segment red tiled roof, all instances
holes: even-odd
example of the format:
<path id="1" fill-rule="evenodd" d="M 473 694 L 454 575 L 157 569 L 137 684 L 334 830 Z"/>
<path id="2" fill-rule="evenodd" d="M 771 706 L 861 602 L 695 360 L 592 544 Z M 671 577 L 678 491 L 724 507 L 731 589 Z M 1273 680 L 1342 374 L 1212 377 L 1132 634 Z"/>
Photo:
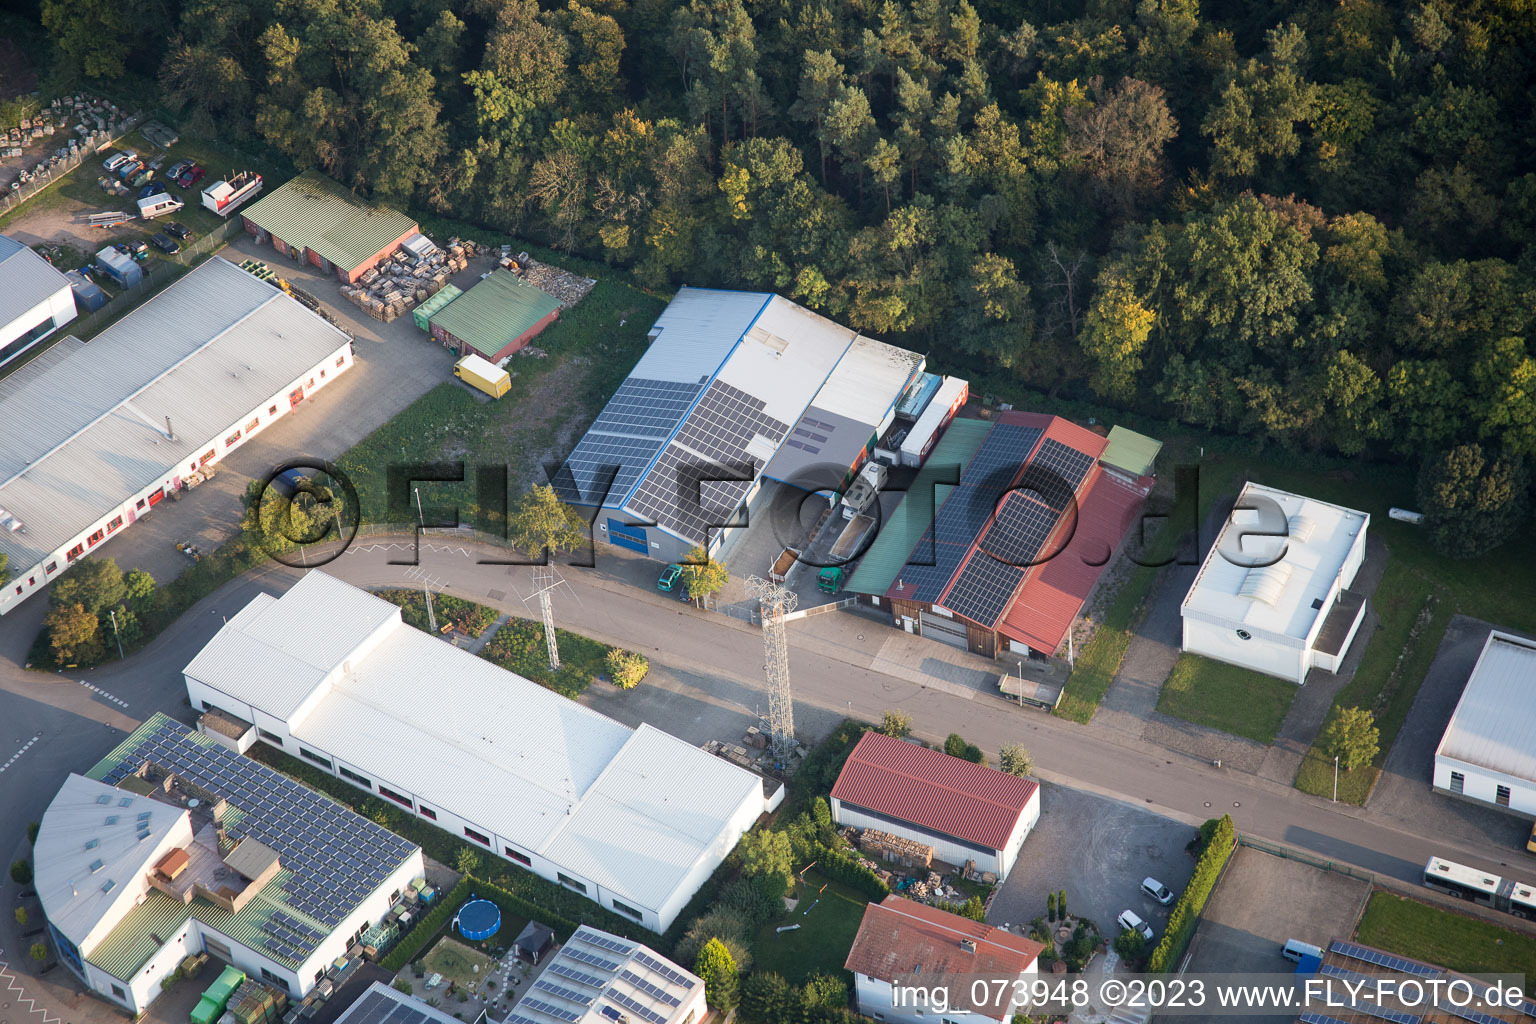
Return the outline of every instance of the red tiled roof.
<path id="1" fill-rule="evenodd" d="M 1032 568 L 997 628 L 1001 634 L 1042 652 L 1053 653 L 1061 646 L 1067 632 L 1112 555 L 1141 508 L 1152 482 L 1149 477 L 1134 487 L 1095 467 L 1079 500 L 1076 528 L 1063 548 L 1061 540 L 1053 540 L 1049 548 L 1060 552 L 1044 563 Z"/>
<path id="2" fill-rule="evenodd" d="M 852 751 L 830 794 L 838 800 L 989 848 L 1002 849 L 1039 788 L 1034 782 L 875 732 L 866 732 Z"/>
<path id="3" fill-rule="evenodd" d="M 1044 948 L 1041 944 L 988 925 L 891 895 L 878 904 L 868 905 L 844 968 L 881 981 L 932 979 L 931 983 L 942 983 L 945 976 L 965 976 L 948 988 L 953 1009 L 976 1011 L 999 1021 L 1009 1018 L 1011 991 L 998 991 L 1002 986 L 985 986 L 993 1001 L 971 1002 L 971 977 L 1014 979 L 1026 970 Z M 974 952 L 962 946 L 962 939 L 973 940 Z"/>

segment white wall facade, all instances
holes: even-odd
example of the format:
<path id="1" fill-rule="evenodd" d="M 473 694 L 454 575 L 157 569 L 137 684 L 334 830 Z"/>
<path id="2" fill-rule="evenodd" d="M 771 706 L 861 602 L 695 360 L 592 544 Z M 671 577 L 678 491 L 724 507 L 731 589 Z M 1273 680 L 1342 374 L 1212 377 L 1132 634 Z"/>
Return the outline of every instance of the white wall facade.
<path id="1" fill-rule="evenodd" d="M 1434 761 L 1432 786 L 1437 790 L 1486 803 L 1499 809 L 1528 816 L 1536 816 L 1536 782 L 1437 754 Z M 1508 787 L 1510 793 L 1507 805 L 1497 801 L 1497 791 L 1500 786 Z M 1453 787 L 1452 772 L 1461 774 L 1463 780 L 1459 794 Z"/>
<path id="2" fill-rule="evenodd" d="M 892 983 L 855 971 L 855 994 L 857 1010 L 860 1014 L 888 1024 L 973 1024 L 982 1020 L 1003 1022 L 1011 1018 L 1011 1011 L 998 1016 L 958 1009 L 942 1012 L 936 1006 L 920 1004 L 907 994 L 902 997 L 902 1006 L 895 1006 L 896 999 Z M 1016 979 L 1027 984 L 1038 975 L 1038 960 L 1032 959 L 1029 965 Z"/>
<path id="3" fill-rule="evenodd" d="M 1007 850 L 988 850 L 905 823 L 870 814 L 845 804 L 834 796 L 831 800 L 832 817 L 836 825 L 879 830 L 931 846 L 936 859 L 960 868 L 969 860 L 974 861 L 977 870 L 994 872 L 1002 880 L 1016 861 L 1020 847 L 1039 818 L 1039 793 L 1037 789 L 1030 802 L 1015 824 Z"/>
<path id="4" fill-rule="evenodd" d="M 1186 611 L 1183 617 L 1183 651 L 1290 680 L 1299 684 L 1303 682 L 1310 664 L 1304 642 L 1291 637 L 1268 633 L 1240 623 L 1210 621 Z M 1239 628 L 1250 635 L 1247 640 L 1238 634 Z M 1234 597 L 1233 601 L 1245 599 Z"/>
<path id="5" fill-rule="evenodd" d="M 0 325 L 0 362 L 1 366 L 26 352 L 38 342 L 59 328 L 72 321 L 77 315 L 72 289 L 66 284 L 6 325 Z M 40 335 L 29 344 L 12 352 L 4 353 L 6 347 L 47 321 L 52 327 Z"/>
<path id="6" fill-rule="evenodd" d="M 354 364 L 350 341 L 343 340 L 336 350 L 271 397 L 193 450 L 198 453 L 182 463 L 166 467 L 161 477 L 115 507 L 36 564 L 24 570 L 12 565 L 12 579 L 0 591 L 0 616 L 8 612 L 64 571 L 74 559 L 93 552 L 150 510 L 165 495 L 180 487 L 182 477 L 204 464 L 216 463 L 292 410 L 291 395 L 302 387 L 306 400 Z M 100 532 L 102 536 L 94 542 L 89 539 Z"/>

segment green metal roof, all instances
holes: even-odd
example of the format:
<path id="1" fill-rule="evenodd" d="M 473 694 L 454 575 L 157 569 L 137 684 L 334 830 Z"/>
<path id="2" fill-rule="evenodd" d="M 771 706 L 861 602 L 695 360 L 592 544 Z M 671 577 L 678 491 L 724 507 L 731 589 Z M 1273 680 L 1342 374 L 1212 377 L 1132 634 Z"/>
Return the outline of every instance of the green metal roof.
<path id="1" fill-rule="evenodd" d="M 469 345 L 485 357 L 493 357 L 523 333 L 561 306 L 557 300 L 537 287 L 523 283 L 514 273 L 498 269 L 432 316 L 429 322 Z"/>
<path id="2" fill-rule="evenodd" d="M 989 421 L 955 418 L 913 480 L 905 495 L 862 558 L 846 589 L 856 593 L 884 595 L 895 580 L 953 486 L 934 483 L 941 471 L 968 465 L 993 425 Z"/>
<path id="3" fill-rule="evenodd" d="M 413 312 L 413 318 L 418 328 L 424 331 L 429 331 L 429 319 L 444 307 L 462 295 L 462 290 L 451 284 L 447 284 L 435 294 L 416 306 Z"/>
<path id="4" fill-rule="evenodd" d="M 1137 476 L 1149 475 L 1162 446 L 1162 442 L 1117 425 L 1110 430 L 1107 439 L 1108 443 L 1100 459 L 1101 463 Z"/>
<path id="5" fill-rule="evenodd" d="M 312 250 L 331 263 L 350 273 L 402 235 L 416 227 L 416 222 L 408 216 L 388 208 L 369 206 L 334 181 L 314 171 L 305 171 L 241 212 L 250 221 L 286 242 Z"/>

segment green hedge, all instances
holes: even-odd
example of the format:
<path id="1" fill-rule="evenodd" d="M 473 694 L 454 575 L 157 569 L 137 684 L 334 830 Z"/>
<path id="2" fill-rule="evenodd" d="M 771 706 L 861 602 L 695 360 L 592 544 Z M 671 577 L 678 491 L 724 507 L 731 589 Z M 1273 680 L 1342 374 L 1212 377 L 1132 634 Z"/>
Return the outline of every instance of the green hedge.
<path id="1" fill-rule="evenodd" d="M 1224 815 L 1210 831 L 1210 839 L 1199 856 L 1192 877 L 1173 909 L 1164 934 L 1149 958 L 1147 971 L 1157 973 L 1172 970 L 1181 958 L 1193 935 L 1203 909 L 1236 845 L 1237 835 L 1230 815 Z"/>
<path id="2" fill-rule="evenodd" d="M 380 966 L 389 971 L 398 971 L 416 957 L 442 930 L 451 919 L 455 911 L 467 898 L 473 881 L 466 876 L 452 891 L 438 894 L 439 904 L 423 917 L 411 931 L 399 941 L 391 951 L 381 959 Z"/>
<path id="3" fill-rule="evenodd" d="M 824 845 L 820 851 L 816 865 L 817 870 L 831 879 L 854 888 L 871 901 L 878 901 L 890 894 L 890 889 L 874 872 L 860 863 L 857 858 L 847 853 Z"/>
<path id="4" fill-rule="evenodd" d="M 505 915 L 521 917 L 544 924 L 556 933 L 557 939 L 563 944 L 580 925 L 565 918 L 551 913 L 547 908 L 539 906 L 507 890 L 483 880 L 474 879 L 473 896 L 494 902 Z M 630 930 L 650 935 L 645 929 L 636 924 Z M 636 937 L 628 932 L 618 932 L 626 937 Z M 517 937 L 510 935 L 509 940 Z"/>

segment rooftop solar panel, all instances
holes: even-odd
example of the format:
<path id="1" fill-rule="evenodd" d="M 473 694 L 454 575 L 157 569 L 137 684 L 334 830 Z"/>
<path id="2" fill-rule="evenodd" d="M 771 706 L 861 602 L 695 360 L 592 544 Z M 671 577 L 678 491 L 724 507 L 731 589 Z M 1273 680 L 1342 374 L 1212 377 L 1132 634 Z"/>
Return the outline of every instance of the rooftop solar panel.
<path id="1" fill-rule="evenodd" d="M 665 1024 L 667 1018 L 641 1003 L 632 997 L 622 992 L 615 990 L 610 990 L 605 997 L 639 1015 L 653 1024 Z"/>
<path id="2" fill-rule="evenodd" d="M 1363 962 L 1369 963 L 1402 973 L 1424 977 L 1434 976 L 1441 973 L 1438 969 L 1414 962 L 1398 956 L 1340 940 L 1330 942 L 1329 951 Z"/>
<path id="3" fill-rule="evenodd" d="M 558 997 L 583 1005 L 588 1005 L 596 998 L 595 994 L 580 992 L 547 979 L 542 977 L 533 983 L 533 988 L 548 992 Z"/>
<path id="4" fill-rule="evenodd" d="M 632 971 L 624 970 L 618 976 L 637 989 L 669 1005 L 675 1006 L 680 1005 L 681 1000 L 660 986 L 641 977 Z"/>
<path id="5" fill-rule="evenodd" d="M 526 995 L 518 1004 L 521 1007 L 562 1020 L 573 1022 L 580 1021 L 582 1014 L 567 1009 Z"/>
<path id="6" fill-rule="evenodd" d="M 552 973 L 572 981 L 597 988 L 603 988 L 608 984 L 607 980 L 579 970 L 556 959 L 546 969 L 546 973 Z"/>
<path id="7" fill-rule="evenodd" d="M 670 965 L 643 951 L 638 951 L 635 956 L 635 961 L 651 971 L 661 976 L 670 982 L 681 986 L 686 989 L 692 989 L 695 980 L 675 969 Z"/>

